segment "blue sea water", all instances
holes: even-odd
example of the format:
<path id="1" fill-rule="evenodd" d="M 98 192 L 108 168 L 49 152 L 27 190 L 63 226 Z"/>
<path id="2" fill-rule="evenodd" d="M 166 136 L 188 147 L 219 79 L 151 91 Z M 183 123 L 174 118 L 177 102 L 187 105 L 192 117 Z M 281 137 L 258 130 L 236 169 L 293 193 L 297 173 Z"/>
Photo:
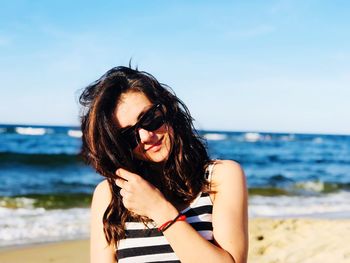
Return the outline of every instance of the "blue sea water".
<path id="1" fill-rule="evenodd" d="M 81 146 L 81 133 L 77 127 L 28 126 L 20 125 L 0 125 L 0 247 L 11 245 L 87 237 L 89 225 L 89 206 L 93 189 L 102 178 L 89 167 L 84 164 L 78 154 Z M 231 132 L 199 131 L 206 140 L 210 156 L 214 159 L 230 159 L 238 161 L 243 167 L 246 173 L 249 191 L 249 217 L 303 217 L 350 218 L 350 136 L 331 135 L 287 134 L 244 132 Z"/>

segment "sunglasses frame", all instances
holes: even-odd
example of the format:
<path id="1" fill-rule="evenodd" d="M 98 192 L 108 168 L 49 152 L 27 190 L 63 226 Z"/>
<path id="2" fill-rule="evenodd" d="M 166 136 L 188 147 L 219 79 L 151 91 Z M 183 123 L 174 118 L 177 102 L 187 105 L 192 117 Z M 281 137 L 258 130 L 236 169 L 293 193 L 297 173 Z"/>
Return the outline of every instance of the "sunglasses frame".
<path id="1" fill-rule="evenodd" d="M 140 143 L 140 138 L 138 130 L 140 128 L 144 129 L 148 131 L 154 131 L 158 129 L 167 122 L 166 121 L 165 115 L 163 109 L 163 105 L 159 103 L 158 103 L 156 104 L 155 104 L 146 111 L 134 125 L 125 129 L 120 132 L 121 135 L 130 146 L 132 149 L 136 148 L 139 143 Z M 142 123 L 149 115 L 149 114 L 153 114 L 158 110 L 160 110 L 161 114 L 162 121 L 160 126 L 157 128 L 152 130 L 148 130 L 146 126 L 145 128 Z M 154 121 L 154 117 L 152 121 Z"/>

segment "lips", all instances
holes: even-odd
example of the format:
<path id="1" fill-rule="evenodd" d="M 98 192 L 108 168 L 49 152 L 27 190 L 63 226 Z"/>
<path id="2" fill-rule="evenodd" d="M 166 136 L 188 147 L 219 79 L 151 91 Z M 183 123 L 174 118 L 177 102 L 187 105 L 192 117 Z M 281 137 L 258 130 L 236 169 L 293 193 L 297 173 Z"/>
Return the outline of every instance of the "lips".
<path id="1" fill-rule="evenodd" d="M 153 149 L 154 150 L 158 150 L 156 149 L 160 147 L 157 146 L 161 146 L 163 138 L 163 136 L 161 139 L 156 142 L 156 143 L 151 145 L 146 149 L 144 150 L 147 151 Z"/>

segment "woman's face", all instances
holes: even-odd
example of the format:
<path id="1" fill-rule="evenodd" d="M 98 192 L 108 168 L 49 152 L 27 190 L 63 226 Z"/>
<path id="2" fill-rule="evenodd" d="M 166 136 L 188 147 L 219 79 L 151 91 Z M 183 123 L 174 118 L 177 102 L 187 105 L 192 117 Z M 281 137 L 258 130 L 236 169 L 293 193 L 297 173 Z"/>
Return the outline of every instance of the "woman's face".
<path id="1" fill-rule="evenodd" d="M 159 128 L 153 131 L 149 131 L 143 128 L 138 128 L 136 132 L 139 134 L 139 143 L 133 150 L 134 155 L 141 160 L 157 163 L 162 163 L 168 158 L 171 147 L 170 135 L 173 131 L 171 127 L 166 124 L 162 124 Z M 118 127 L 121 129 L 135 125 L 141 116 L 155 105 L 141 92 L 128 92 L 123 94 L 122 94 L 114 112 L 117 122 Z"/>

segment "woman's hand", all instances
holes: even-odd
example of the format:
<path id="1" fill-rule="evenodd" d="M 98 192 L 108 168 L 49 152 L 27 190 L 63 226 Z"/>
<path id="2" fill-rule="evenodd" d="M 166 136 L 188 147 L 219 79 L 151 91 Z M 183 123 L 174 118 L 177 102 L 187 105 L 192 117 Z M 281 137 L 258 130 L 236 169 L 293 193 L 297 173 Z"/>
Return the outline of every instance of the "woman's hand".
<path id="1" fill-rule="evenodd" d="M 154 186 L 140 176 L 134 173 L 132 173 L 120 167 L 115 173 L 121 178 L 115 180 L 117 186 L 121 187 L 120 193 L 123 199 L 123 203 L 125 207 L 132 212 L 142 216 L 146 216 L 154 221 L 158 224 L 161 224 L 170 219 L 176 216 L 178 212 L 175 207 L 170 204 L 165 198 L 161 192 Z"/>

